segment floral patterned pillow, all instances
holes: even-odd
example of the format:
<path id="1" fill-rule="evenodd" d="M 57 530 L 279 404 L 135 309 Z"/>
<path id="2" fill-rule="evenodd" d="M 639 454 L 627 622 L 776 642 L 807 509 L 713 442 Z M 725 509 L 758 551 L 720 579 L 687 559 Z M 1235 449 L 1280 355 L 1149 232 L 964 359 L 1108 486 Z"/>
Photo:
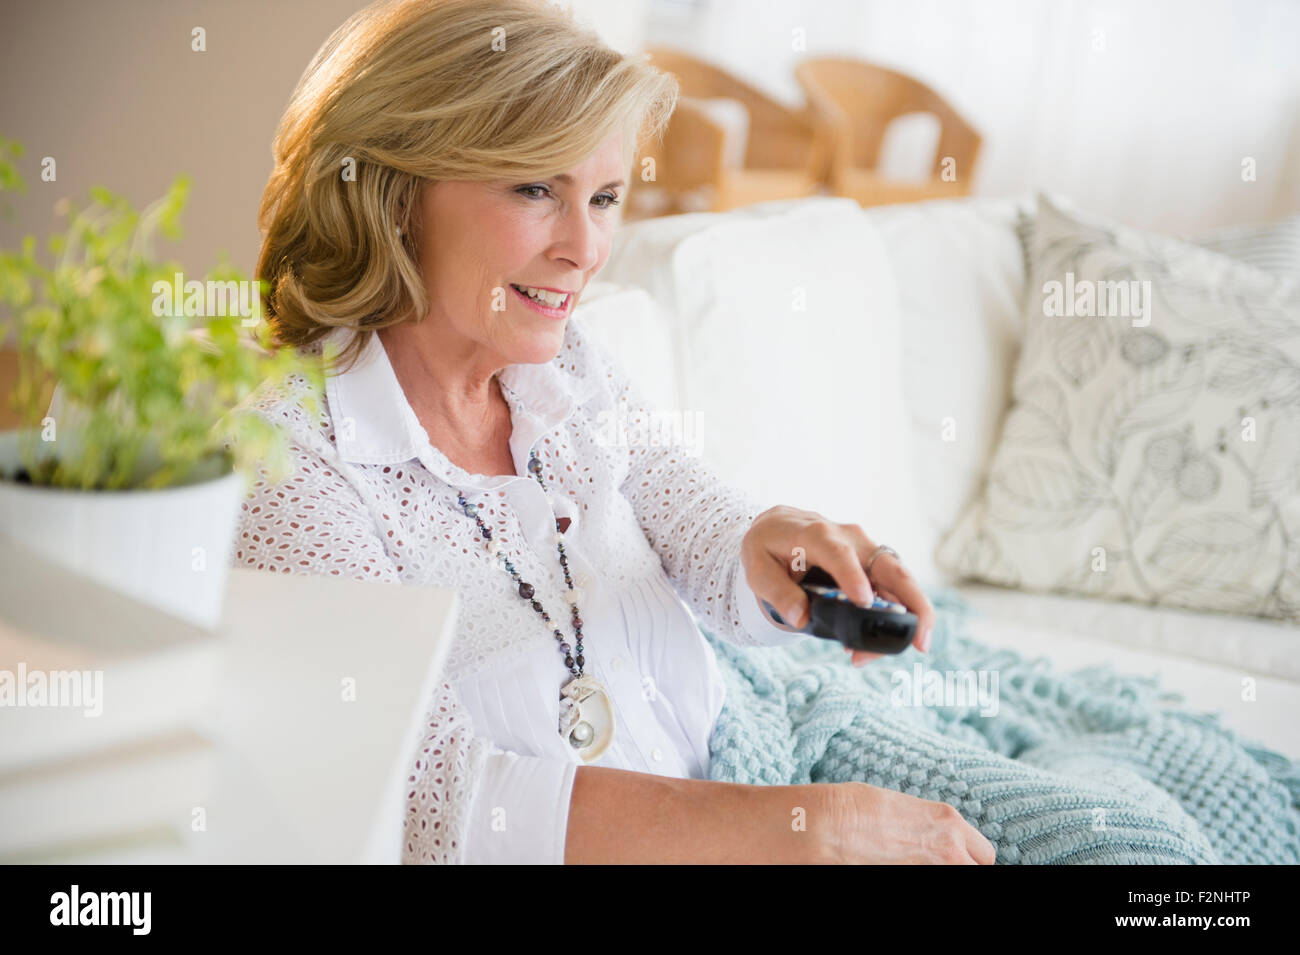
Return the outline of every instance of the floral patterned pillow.
<path id="1" fill-rule="evenodd" d="M 938 548 L 939 565 L 955 576 L 1034 591 L 1074 593 L 1176 607 L 1300 620 L 1300 282 L 1184 241 L 1153 235 L 1083 213 L 1059 198 L 1040 195 L 1036 226 L 1027 232 L 1029 275 L 1025 306 L 1025 335 L 1013 383 L 1012 400 L 981 492 Z"/>

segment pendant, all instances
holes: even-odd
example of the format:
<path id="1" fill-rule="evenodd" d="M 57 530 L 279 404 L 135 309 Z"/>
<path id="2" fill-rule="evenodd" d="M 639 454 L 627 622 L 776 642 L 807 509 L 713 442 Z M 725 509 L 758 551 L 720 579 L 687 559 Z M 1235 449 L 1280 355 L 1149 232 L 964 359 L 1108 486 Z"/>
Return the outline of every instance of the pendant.
<path id="1" fill-rule="evenodd" d="M 615 724 L 612 704 L 607 691 L 594 676 L 584 675 L 570 680 L 561 690 L 559 732 L 585 762 L 590 763 L 603 755 L 613 741 Z"/>

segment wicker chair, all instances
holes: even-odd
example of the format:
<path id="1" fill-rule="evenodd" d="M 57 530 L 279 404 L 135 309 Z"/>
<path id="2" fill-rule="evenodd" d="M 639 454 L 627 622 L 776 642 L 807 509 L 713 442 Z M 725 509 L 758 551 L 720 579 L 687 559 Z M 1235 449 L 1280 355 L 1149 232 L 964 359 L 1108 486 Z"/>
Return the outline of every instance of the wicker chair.
<path id="1" fill-rule="evenodd" d="M 809 196 L 820 191 L 830 147 L 826 129 L 805 109 L 793 109 L 713 64 L 678 50 L 655 48 L 647 51 L 651 64 L 676 76 L 680 86 L 678 105 L 660 144 L 648 144 L 637 158 L 628 199 L 628 218 L 691 211 L 723 211 L 761 201 Z M 748 128 L 742 156 L 734 155 L 735 140 L 728 142 L 731 130 L 711 106 L 721 99 L 742 106 Z M 655 158 L 655 181 L 643 182 L 637 176 L 645 157 Z"/>
<path id="2" fill-rule="evenodd" d="M 832 145 L 823 180 L 833 194 L 855 198 L 864 206 L 968 195 L 981 143 L 980 133 L 930 87 L 907 75 L 855 58 L 809 58 L 796 66 L 795 75 L 806 96 L 810 108 Z M 928 113 L 939 119 L 940 135 L 929 181 L 919 183 L 886 179 L 876 171 L 885 130 L 892 120 L 914 113 Z M 951 181 L 944 178 L 945 160 L 953 160 Z"/>

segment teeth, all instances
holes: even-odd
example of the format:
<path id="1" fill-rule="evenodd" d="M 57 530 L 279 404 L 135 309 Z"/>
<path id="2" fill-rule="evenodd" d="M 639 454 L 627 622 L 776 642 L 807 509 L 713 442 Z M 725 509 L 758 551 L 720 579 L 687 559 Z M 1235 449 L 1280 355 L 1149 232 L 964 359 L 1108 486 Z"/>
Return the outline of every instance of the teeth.
<path id="1" fill-rule="evenodd" d="M 515 287 L 536 301 L 549 307 L 558 308 L 562 306 L 568 297 L 566 293 L 556 293 L 541 289 L 516 285 Z"/>

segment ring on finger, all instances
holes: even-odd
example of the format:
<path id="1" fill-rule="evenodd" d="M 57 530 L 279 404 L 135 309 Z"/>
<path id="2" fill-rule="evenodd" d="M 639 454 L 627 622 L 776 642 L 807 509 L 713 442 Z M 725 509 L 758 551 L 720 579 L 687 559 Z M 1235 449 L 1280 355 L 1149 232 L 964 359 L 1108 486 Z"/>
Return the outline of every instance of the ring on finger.
<path id="1" fill-rule="evenodd" d="M 901 563 L 901 558 L 897 551 L 886 545 L 880 545 L 875 550 L 867 561 L 864 568 L 864 573 L 869 577 L 873 565 L 877 558 L 884 554 L 888 554 L 892 556 Z"/>

